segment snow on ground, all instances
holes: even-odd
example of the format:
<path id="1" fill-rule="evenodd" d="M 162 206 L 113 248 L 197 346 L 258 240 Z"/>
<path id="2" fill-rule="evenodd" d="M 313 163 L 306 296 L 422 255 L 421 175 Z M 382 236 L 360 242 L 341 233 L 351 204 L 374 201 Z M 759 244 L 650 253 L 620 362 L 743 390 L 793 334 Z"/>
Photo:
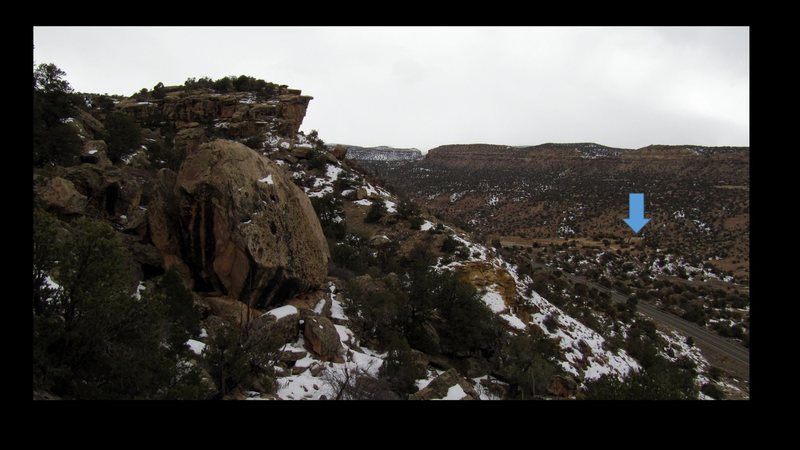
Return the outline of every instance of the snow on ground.
<path id="1" fill-rule="evenodd" d="M 499 381 L 488 375 L 483 376 L 472 379 L 475 389 L 479 396 L 480 400 L 502 400 L 502 398 L 489 391 L 489 389 L 480 382 L 483 380 L 488 380 L 494 383 L 503 385 L 508 386 L 508 384 Z"/>
<path id="2" fill-rule="evenodd" d="M 388 213 L 397 213 L 396 204 L 396 203 L 389 200 L 384 200 L 384 203 Z"/>
<path id="3" fill-rule="evenodd" d="M 206 347 L 206 344 L 202 342 L 193 339 L 189 339 L 186 343 L 189 347 L 190 351 L 197 355 L 201 355 L 203 351 Z"/>
<path id="4" fill-rule="evenodd" d="M 344 320 L 349 320 L 349 318 L 345 315 L 344 310 L 342 306 L 339 302 L 334 299 L 332 301 L 331 314 L 331 318 L 335 319 Z"/>
<path id="5" fill-rule="evenodd" d="M 322 197 L 326 195 L 330 194 L 334 191 L 332 186 L 325 186 L 322 190 L 315 192 L 307 192 L 308 197 Z"/>
<path id="6" fill-rule="evenodd" d="M 338 179 L 339 174 L 344 170 L 342 168 L 331 164 L 327 164 L 326 171 L 326 177 L 332 182 Z"/>
<path id="7" fill-rule="evenodd" d="M 436 400 L 460 400 L 466 396 L 466 393 L 460 385 L 457 384 L 450 387 L 446 396 L 441 399 L 433 399 Z"/>
<path id="8" fill-rule="evenodd" d="M 504 301 L 501 295 L 497 290 L 497 285 L 493 284 L 493 285 L 487 287 L 486 292 L 482 297 L 482 301 L 495 313 L 499 313 L 504 311 L 507 309 Z"/>
<path id="9" fill-rule="evenodd" d="M 361 200 L 353 201 L 353 203 L 358 205 L 365 206 L 371 206 L 372 204 L 371 200 L 363 199 Z"/>
<path id="10" fill-rule="evenodd" d="M 689 346 L 686 342 L 686 338 L 674 330 L 667 334 L 657 329 L 657 334 L 667 341 L 668 345 L 661 352 L 664 357 L 673 362 L 677 361 L 679 358 L 684 357 L 692 361 L 696 366 L 696 370 L 698 374 L 694 382 L 698 388 L 711 381 L 702 373 L 708 371 L 709 364 L 698 347 L 694 346 Z M 674 356 L 670 356 L 666 351 L 670 348 L 673 350 Z M 703 400 L 704 394 L 701 393 L 699 398 Z"/>
<path id="11" fill-rule="evenodd" d="M 274 184 L 273 179 L 271 174 L 268 175 L 268 176 L 259 180 L 259 182 L 266 183 L 270 185 L 272 185 Z"/>
<path id="12" fill-rule="evenodd" d="M 335 328 L 344 349 L 345 363 L 322 362 L 311 352 L 306 352 L 303 336 L 299 336 L 298 341 L 288 344 L 283 351 L 305 352 L 305 357 L 295 363 L 295 367 L 304 368 L 310 368 L 315 362 L 325 367 L 318 377 L 313 376 L 309 370 L 304 370 L 299 374 L 278 378 L 279 387 L 277 393 L 278 397 L 285 399 L 319 399 L 323 394 L 329 399 L 336 397 L 331 379 L 343 379 L 346 371 L 350 373 L 363 372 L 378 378 L 380 368 L 387 354 L 380 354 L 366 347 L 360 347 L 355 333 L 346 326 L 336 324 Z M 336 289 L 333 283 L 328 284 L 332 303 L 331 316 L 335 319 L 348 320 L 343 311 L 341 304 L 335 300 Z M 318 304 L 317 308 L 321 310 L 322 305 Z"/>
<path id="13" fill-rule="evenodd" d="M 509 325 L 517 329 L 521 330 L 525 330 L 527 327 L 523 321 L 517 317 L 513 315 L 505 314 L 501 314 L 500 317 L 506 321 Z"/>
<path id="14" fill-rule="evenodd" d="M 278 308 L 273 309 L 267 312 L 262 315 L 270 315 L 274 317 L 278 320 L 290 315 L 294 314 L 298 314 L 298 311 L 296 307 L 291 305 L 285 305 Z"/>
<path id="15" fill-rule="evenodd" d="M 146 287 L 144 283 L 140 281 L 139 285 L 137 286 L 136 290 L 133 295 L 133 297 L 137 300 L 141 300 L 141 296 L 142 292 L 146 290 Z"/>
<path id="16" fill-rule="evenodd" d="M 444 373 L 444 371 L 435 369 L 430 369 L 430 367 L 427 371 L 427 375 L 425 378 L 417 379 L 415 383 L 418 389 L 421 390 L 428 386 L 432 381 L 440 375 Z"/>
<path id="17" fill-rule="evenodd" d="M 425 222 L 421 225 L 420 230 L 423 231 L 427 231 L 434 227 L 434 224 L 431 222 L 427 220 L 425 220 Z"/>

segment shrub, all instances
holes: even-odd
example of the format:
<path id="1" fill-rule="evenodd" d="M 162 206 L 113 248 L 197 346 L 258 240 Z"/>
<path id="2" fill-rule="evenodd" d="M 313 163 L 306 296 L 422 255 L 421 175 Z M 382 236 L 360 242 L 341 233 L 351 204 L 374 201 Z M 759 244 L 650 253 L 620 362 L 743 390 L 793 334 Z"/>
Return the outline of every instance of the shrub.
<path id="1" fill-rule="evenodd" d="M 724 400 L 725 398 L 724 392 L 715 384 L 711 383 L 705 383 L 701 388 L 701 392 L 706 395 L 714 399 L 719 400 Z"/>
<path id="2" fill-rule="evenodd" d="M 442 252 L 446 253 L 451 254 L 457 250 L 459 246 L 459 242 L 451 235 L 448 235 L 444 240 L 441 247 Z"/>
<path id="3" fill-rule="evenodd" d="M 34 275 L 48 264 L 37 266 L 36 248 L 49 247 L 59 259 L 50 261 L 49 271 L 60 287 L 57 291 L 38 289 L 39 294 L 47 294 L 50 300 L 34 310 L 34 385 L 64 397 L 81 399 L 168 398 L 199 394 L 199 390 L 186 385 L 200 380 L 191 369 L 184 373 L 178 372 L 178 362 L 186 353 L 182 346 L 163 346 L 162 325 L 168 313 L 163 297 L 146 292 L 139 300 L 131 295 L 132 269 L 128 264 L 130 257 L 112 229 L 104 223 L 81 217 L 71 224 L 69 232 L 61 233 L 58 239 L 44 240 L 34 244 Z M 61 227 L 55 220 L 38 214 L 33 237 L 39 239 Z M 36 304 L 37 280 L 34 276 L 34 304 Z"/>
<path id="4" fill-rule="evenodd" d="M 375 223 L 379 221 L 383 217 L 387 214 L 385 203 L 381 200 L 375 200 L 369 210 L 365 218 L 365 222 L 370 223 Z"/>
<path id="5" fill-rule="evenodd" d="M 341 199 L 333 194 L 328 194 L 321 197 L 312 197 L 311 200 L 312 205 L 319 218 L 321 226 L 326 237 L 330 239 L 340 240 L 344 238 L 346 233 L 346 222 L 344 218 L 344 213 L 341 207 Z"/>
<path id="6" fill-rule="evenodd" d="M 421 219 L 423 218 L 419 216 L 415 216 L 409 219 L 410 228 L 413 230 L 419 230 L 424 223 L 424 219 Z"/>
<path id="7" fill-rule="evenodd" d="M 108 116 L 105 122 L 105 127 L 106 131 L 104 136 L 107 146 L 109 159 L 113 162 L 119 162 L 123 156 L 139 148 L 142 140 L 141 129 L 134 119 L 130 116 L 124 113 L 117 112 Z"/>
<path id="8" fill-rule="evenodd" d="M 326 154 L 324 150 L 320 150 L 315 148 L 309 152 L 308 159 L 308 165 L 310 169 L 317 169 L 321 170 L 325 168 L 328 162 Z"/>

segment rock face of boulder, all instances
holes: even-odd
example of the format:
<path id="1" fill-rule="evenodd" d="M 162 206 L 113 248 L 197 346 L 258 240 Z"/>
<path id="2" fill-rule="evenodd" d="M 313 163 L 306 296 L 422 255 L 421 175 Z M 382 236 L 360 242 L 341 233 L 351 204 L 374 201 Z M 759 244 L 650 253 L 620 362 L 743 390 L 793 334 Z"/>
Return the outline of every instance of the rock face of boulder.
<path id="1" fill-rule="evenodd" d="M 178 230 L 170 230 L 169 218 L 151 218 L 151 226 L 156 225 L 153 241 L 162 253 L 175 252 L 172 236 L 179 238 L 179 258 L 190 268 L 196 290 L 218 291 L 256 307 L 281 304 L 293 296 L 319 287 L 325 280 L 329 255 L 327 244 L 317 217 L 308 198 L 284 173 L 278 165 L 245 146 L 232 141 L 217 140 L 203 145 L 185 160 L 174 184 L 173 196 Z M 169 214 L 170 198 L 163 198 L 162 211 L 155 211 L 155 205 L 151 205 L 152 215 Z M 163 180 L 167 185 L 170 181 L 166 175 Z"/>

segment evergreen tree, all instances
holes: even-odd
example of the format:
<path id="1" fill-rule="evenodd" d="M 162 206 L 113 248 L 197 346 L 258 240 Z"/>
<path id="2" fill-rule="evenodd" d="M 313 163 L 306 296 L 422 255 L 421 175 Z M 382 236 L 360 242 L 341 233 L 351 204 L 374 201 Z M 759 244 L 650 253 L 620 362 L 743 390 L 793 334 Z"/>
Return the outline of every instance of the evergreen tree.
<path id="1" fill-rule="evenodd" d="M 104 124 L 106 131 L 105 139 L 107 146 L 109 159 L 113 162 L 119 162 L 123 156 L 132 152 L 140 148 L 142 140 L 141 128 L 132 117 L 124 113 L 116 112 L 108 116 Z"/>

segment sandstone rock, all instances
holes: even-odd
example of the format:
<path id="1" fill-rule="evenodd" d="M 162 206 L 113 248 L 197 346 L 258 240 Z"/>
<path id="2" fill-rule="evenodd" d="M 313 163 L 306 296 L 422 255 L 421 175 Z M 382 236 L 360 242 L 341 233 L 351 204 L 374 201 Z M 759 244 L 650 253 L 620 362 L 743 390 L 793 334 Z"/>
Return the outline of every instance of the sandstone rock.
<path id="1" fill-rule="evenodd" d="M 459 385 L 466 395 L 460 400 L 479 400 L 479 396 L 470 382 L 462 377 L 454 368 L 447 371 L 440 375 L 429 383 L 427 387 L 410 396 L 408 400 L 428 400 L 445 398 L 448 394 L 449 389 L 453 386 Z"/>
<path id="2" fill-rule="evenodd" d="M 547 392 L 552 395 L 559 397 L 570 397 L 576 394 L 577 382 L 570 376 L 566 376 L 556 375 L 551 379 L 547 389 Z"/>
<path id="3" fill-rule="evenodd" d="M 309 370 L 312 376 L 317 377 L 324 371 L 324 365 L 320 364 L 321 363 L 313 362 L 309 368 Z"/>
<path id="4" fill-rule="evenodd" d="M 76 107 L 76 116 L 75 118 L 83 124 L 83 127 L 91 143 L 91 139 L 101 136 L 105 133 L 104 125 L 88 112 Z"/>
<path id="5" fill-rule="evenodd" d="M 130 252 L 135 262 L 143 266 L 149 266 L 149 268 L 158 268 L 162 267 L 162 259 L 160 254 L 154 246 L 149 244 L 143 243 L 135 236 L 128 234 L 117 232 L 117 234 L 121 241 Z"/>
<path id="6" fill-rule="evenodd" d="M 299 146 L 292 149 L 291 154 L 293 156 L 297 158 L 304 159 L 308 158 L 308 157 L 310 153 L 313 149 L 310 147 L 303 147 Z"/>
<path id="7" fill-rule="evenodd" d="M 268 311 L 253 321 L 252 325 L 254 332 L 268 339 L 279 339 L 282 344 L 296 341 L 299 335 L 299 329 L 298 322 L 301 316 L 295 307 L 289 305 L 285 305 Z"/>
<path id="8" fill-rule="evenodd" d="M 221 297 L 205 297 L 200 300 L 209 307 L 213 315 L 220 317 L 231 323 L 241 325 L 243 321 L 246 321 L 249 313 L 250 321 L 257 319 L 263 312 L 253 308 L 249 308 L 243 303 L 231 298 Z"/>
<path id="9" fill-rule="evenodd" d="M 468 378 L 474 378 L 483 376 L 488 374 L 491 369 L 488 363 L 484 360 L 476 358 L 467 358 L 460 361 L 459 368 L 461 371 Z"/>
<path id="10" fill-rule="evenodd" d="M 140 237 L 144 237 L 147 231 L 147 215 L 145 210 L 141 209 L 137 209 L 122 218 L 120 218 L 119 223 L 123 228 L 124 231 L 136 234 Z"/>
<path id="11" fill-rule="evenodd" d="M 41 390 L 34 389 L 33 392 L 33 400 L 62 400 L 60 397 L 49 392 Z"/>
<path id="12" fill-rule="evenodd" d="M 508 385 L 504 383 L 499 382 L 487 379 L 480 380 L 480 384 L 486 388 L 491 394 L 498 398 L 503 399 L 507 398 L 508 394 Z"/>
<path id="13" fill-rule="evenodd" d="M 324 361 L 329 361 L 334 360 L 341 346 L 339 335 L 332 322 L 324 317 L 317 316 L 315 317 L 309 317 L 305 319 L 304 328 L 304 335 L 313 352 L 319 356 Z"/>
<path id="14" fill-rule="evenodd" d="M 304 351 L 283 351 L 279 357 L 279 361 L 284 362 L 294 362 L 299 360 L 305 357 L 308 353 Z"/>
<path id="15" fill-rule="evenodd" d="M 336 158 L 341 161 L 345 160 L 347 153 L 347 148 L 341 145 L 342 144 L 337 144 L 334 148 L 332 152 L 332 153 L 335 157 Z"/>
<path id="16" fill-rule="evenodd" d="M 326 158 L 329 163 L 335 165 L 338 161 L 336 157 L 331 153 L 325 153 Z"/>
<path id="17" fill-rule="evenodd" d="M 82 165 L 64 168 L 64 177 L 72 182 L 77 190 L 88 198 L 87 209 L 97 214 L 101 214 L 116 220 L 121 215 L 127 215 L 138 209 L 141 202 L 144 188 L 143 182 L 146 177 L 136 169 L 120 168 L 115 166 L 105 167 L 89 164 L 80 164 Z"/>
<path id="18" fill-rule="evenodd" d="M 180 257 L 180 236 L 182 232 L 178 214 L 177 201 L 174 191 L 177 178 L 177 174 L 169 169 L 162 169 L 157 172 L 152 195 L 147 212 L 147 216 L 151 240 L 162 256 L 164 269 L 174 268 L 179 272 L 184 280 L 188 281 L 190 289 L 194 284 L 194 279 L 189 268 L 183 262 Z"/>
<path id="19" fill-rule="evenodd" d="M 383 235 L 373 235 L 369 240 L 369 246 L 374 247 L 381 247 L 386 245 L 392 242 L 387 236 Z"/>
<path id="20" fill-rule="evenodd" d="M 356 200 L 359 200 L 366 199 L 368 195 L 367 190 L 363 188 L 357 188 L 355 192 L 356 198 Z"/>
<path id="21" fill-rule="evenodd" d="M 199 149 L 200 145 L 207 141 L 206 133 L 202 128 L 196 127 L 186 128 L 179 130 L 174 139 L 174 148 L 176 152 L 181 153 L 188 156 L 194 153 Z"/>
<path id="22" fill-rule="evenodd" d="M 282 95 L 278 97 L 279 102 L 278 110 L 279 124 L 277 128 L 278 133 L 284 136 L 295 136 L 298 131 L 306 112 L 308 104 L 312 97 L 308 96 L 294 95 Z"/>
<path id="23" fill-rule="evenodd" d="M 297 294 L 318 288 L 325 280 L 329 255 L 327 244 L 317 217 L 307 196 L 295 185 L 278 165 L 242 144 L 230 141 L 218 140 L 203 145 L 185 160 L 175 183 L 174 194 L 177 205 L 180 243 L 180 258 L 189 266 L 195 279 L 195 289 L 217 290 L 254 306 L 262 307 L 283 302 Z"/>
<path id="24" fill-rule="evenodd" d="M 129 159 L 127 164 L 131 166 L 136 168 L 147 169 L 151 163 L 145 150 L 141 149 L 133 154 Z"/>
<path id="25" fill-rule="evenodd" d="M 53 177 L 45 186 L 39 190 L 38 194 L 40 199 L 48 210 L 63 214 L 79 214 L 84 212 L 88 201 L 87 197 L 79 193 L 72 182 L 60 177 Z"/>
<path id="26" fill-rule="evenodd" d="M 107 146 L 105 140 L 89 140 L 84 145 L 82 153 L 80 157 L 80 161 L 92 164 L 95 164 L 102 167 L 108 167 L 112 165 L 111 161 L 107 158 Z"/>

